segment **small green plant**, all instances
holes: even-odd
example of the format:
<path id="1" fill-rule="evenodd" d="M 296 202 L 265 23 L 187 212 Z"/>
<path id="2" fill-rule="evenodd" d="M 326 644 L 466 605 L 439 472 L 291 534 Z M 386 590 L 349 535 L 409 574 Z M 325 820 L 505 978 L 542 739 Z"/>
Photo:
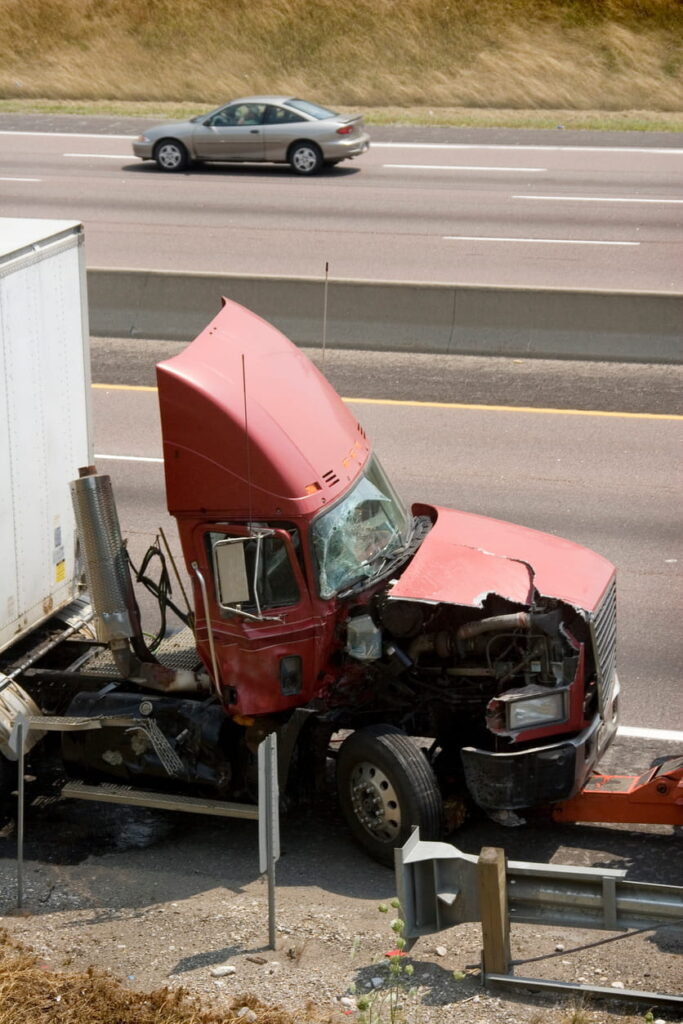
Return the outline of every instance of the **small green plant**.
<path id="1" fill-rule="evenodd" d="M 369 992 L 358 997 L 356 1003 L 359 1014 L 357 1019 L 359 1024 L 410 1024 L 416 1020 L 415 1013 L 419 1005 L 420 999 L 418 990 L 412 983 L 414 968 L 410 962 L 404 962 L 406 941 L 404 937 L 405 924 L 401 917 L 397 916 L 391 920 L 390 927 L 394 935 L 393 942 L 394 948 L 385 953 L 385 962 L 382 966 L 386 969 L 386 973 L 381 975 L 382 985 Z M 400 912 L 400 902 L 395 899 L 389 904 L 379 904 L 378 909 L 379 913 L 388 914 L 390 909 Z"/>

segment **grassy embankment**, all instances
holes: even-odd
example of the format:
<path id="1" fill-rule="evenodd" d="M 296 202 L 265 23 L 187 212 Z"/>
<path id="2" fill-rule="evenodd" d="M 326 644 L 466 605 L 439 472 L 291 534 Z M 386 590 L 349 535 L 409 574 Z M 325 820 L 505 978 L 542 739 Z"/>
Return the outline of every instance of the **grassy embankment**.
<path id="1" fill-rule="evenodd" d="M 683 129 L 683 7 L 678 0 L 257 0 L 117 0 L 0 0 L 3 58 L 0 64 L 0 109 L 181 116 L 210 107 L 228 97 L 264 91 L 306 95 L 337 107 L 363 107 L 372 123 L 403 121 L 492 125 Z"/>

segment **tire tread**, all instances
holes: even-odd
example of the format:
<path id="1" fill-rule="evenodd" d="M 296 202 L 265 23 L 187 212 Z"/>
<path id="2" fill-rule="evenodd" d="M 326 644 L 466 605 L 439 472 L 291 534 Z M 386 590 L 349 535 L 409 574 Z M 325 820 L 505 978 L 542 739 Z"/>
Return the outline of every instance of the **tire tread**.
<path id="1" fill-rule="evenodd" d="M 399 842 L 400 846 L 409 836 L 405 829 L 419 823 L 421 838 L 425 840 L 438 840 L 442 833 L 442 802 L 436 779 L 429 762 L 410 737 L 397 727 L 387 724 L 375 724 L 356 731 L 344 741 L 340 750 L 337 765 L 340 801 L 347 822 L 354 836 L 375 859 L 390 866 L 393 866 L 393 847 L 374 839 L 357 819 L 349 806 L 348 798 L 341 785 L 345 775 L 347 763 L 353 764 L 355 760 L 372 759 L 372 755 L 366 751 L 367 743 L 375 744 L 389 759 L 393 759 L 405 776 L 410 777 L 412 798 L 419 809 L 420 822 L 406 822 L 402 827 L 404 834 Z"/>

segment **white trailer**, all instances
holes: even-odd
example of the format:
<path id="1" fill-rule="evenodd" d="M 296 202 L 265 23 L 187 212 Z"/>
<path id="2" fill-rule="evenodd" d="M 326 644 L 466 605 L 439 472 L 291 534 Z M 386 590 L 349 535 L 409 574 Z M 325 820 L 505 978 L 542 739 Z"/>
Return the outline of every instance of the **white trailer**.
<path id="1" fill-rule="evenodd" d="M 69 485 L 81 466 L 92 464 L 89 347 L 83 225 L 70 220 L 0 219 L 0 567 L 0 652 L 77 597 L 79 582 L 76 535 Z"/>

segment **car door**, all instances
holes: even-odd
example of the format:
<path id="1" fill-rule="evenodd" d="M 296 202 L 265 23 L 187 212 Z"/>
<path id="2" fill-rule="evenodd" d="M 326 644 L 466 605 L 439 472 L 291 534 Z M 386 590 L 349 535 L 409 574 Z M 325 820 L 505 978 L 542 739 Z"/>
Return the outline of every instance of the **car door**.
<path id="1" fill-rule="evenodd" d="M 268 104 L 265 109 L 264 120 L 264 139 L 265 159 L 272 161 L 283 161 L 287 159 L 288 149 L 291 143 L 297 139 L 308 136 L 305 118 L 296 112 L 275 104 Z"/>
<path id="2" fill-rule="evenodd" d="M 263 118 L 265 110 L 265 104 L 239 102 L 231 104 L 212 114 L 195 129 L 193 140 L 196 158 L 200 160 L 225 161 L 264 161 L 264 147 Z"/>

